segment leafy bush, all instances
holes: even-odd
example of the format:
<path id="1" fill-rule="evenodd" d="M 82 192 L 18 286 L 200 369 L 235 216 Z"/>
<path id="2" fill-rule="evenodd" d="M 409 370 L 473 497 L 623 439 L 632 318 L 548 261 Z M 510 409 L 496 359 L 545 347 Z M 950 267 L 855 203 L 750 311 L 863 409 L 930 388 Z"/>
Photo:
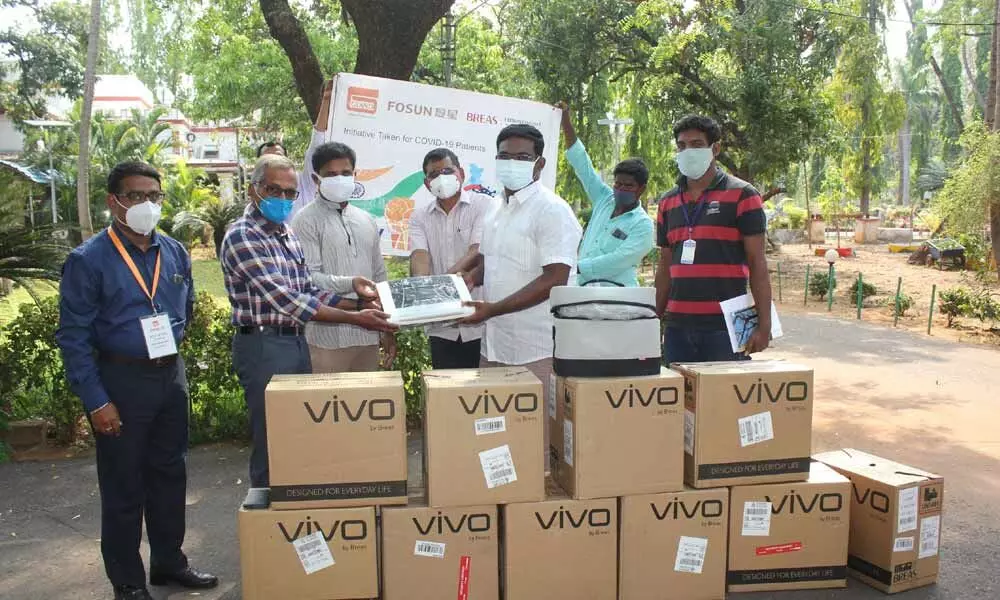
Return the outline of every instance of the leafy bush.
<path id="1" fill-rule="evenodd" d="M 788 228 L 792 230 L 800 230 L 804 229 L 806 220 L 808 214 L 805 208 L 800 208 L 796 206 L 786 205 L 784 208 L 788 223 Z"/>
<path id="2" fill-rule="evenodd" d="M 867 282 L 862 282 L 862 288 L 861 293 L 863 301 L 878 294 L 877 289 L 874 285 Z M 851 298 L 857 299 L 858 291 L 858 280 L 855 280 L 849 291 Z"/>
<path id="3" fill-rule="evenodd" d="M 248 435 L 248 421 L 241 387 L 232 369 L 231 343 L 233 331 L 230 321 L 230 311 L 219 306 L 207 292 L 198 292 L 193 314 L 186 332 L 186 337 L 179 350 L 185 362 L 191 406 L 190 435 L 192 443 L 199 443 L 235 439 L 246 439 Z"/>
<path id="4" fill-rule="evenodd" d="M 893 312 L 894 316 L 904 316 L 908 310 L 912 308 L 914 301 L 912 297 L 904 293 L 900 293 L 898 299 L 894 296 L 887 299 L 886 301 L 890 306 Z"/>
<path id="5" fill-rule="evenodd" d="M 809 294 L 820 299 L 825 299 L 826 296 L 830 288 L 830 276 L 828 272 L 818 272 L 811 275 L 809 283 Z M 836 278 L 834 275 L 833 282 L 833 288 L 835 289 L 837 285 Z"/>
<path id="6" fill-rule="evenodd" d="M 0 345 L 0 397 L 9 403 L 11 420 L 44 419 L 51 423 L 58 443 L 67 444 L 75 442 L 79 420 L 83 415 L 82 404 L 70 390 L 64 373 L 62 359 L 55 341 L 55 335 L 59 319 L 58 297 L 50 297 L 35 303 L 21 305 L 17 318 L 3 327 Z"/>
<path id="7" fill-rule="evenodd" d="M 21 307 L 19 316 L 0 330 L 0 396 L 8 403 L 0 419 L 18 420 L 39 418 L 49 421 L 53 426 L 57 442 L 67 444 L 74 442 L 83 412 L 82 404 L 69 388 L 60 353 L 55 341 L 55 332 L 58 325 L 58 297 L 50 297 L 37 304 L 26 304 Z M 191 322 L 180 350 L 185 361 L 191 401 L 190 437 L 193 443 L 247 437 L 247 419 L 241 389 L 231 369 L 231 330 L 228 311 L 220 308 L 207 293 L 199 293 Z"/>
<path id="8" fill-rule="evenodd" d="M 10 416 L 9 407 L 3 403 L 0 403 L 0 434 L 2 434 L 9 429 Z M 0 464 L 8 461 L 10 457 L 10 450 L 5 442 L 0 438 Z"/>
<path id="9" fill-rule="evenodd" d="M 961 287 L 951 289 L 942 291 L 938 296 L 939 302 L 938 309 L 940 313 L 946 315 L 947 319 L 947 327 L 952 327 L 956 317 L 961 316 L 965 316 L 971 314 L 971 310 L 973 296 L 967 288 Z"/>
<path id="10" fill-rule="evenodd" d="M 956 237 L 956 241 L 965 248 L 966 269 L 977 271 L 989 269 L 989 260 L 991 252 L 991 248 L 985 236 L 978 234 L 959 233 Z"/>
<path id="11" fill-rule="evenodd" d="M 421 379 L 423 370 L 430 368 L 430 354 L 429 341 L 423 329 L 419 328 L 403 330 L 397 334 L 397 355 L 394 364 L 394 368 L 402 373 L 404 384 L 408 421 L 415 425 L 422 422 L 424 412 L 423 395 L 423 388 Z"/>
<path id="12" fill-rule="evenodd" d="M 993 298 L 987 288 L 976 291 L 972 291 L 964 287 L 959 287 L 943 291 L 938 296 L 939 300 L 938 311 L 947 316 L 947 327 L 952 327 L 956 317 L 960 316 L 974 318 L 982 322 L 1000 320 L 1000 302 Z"/>

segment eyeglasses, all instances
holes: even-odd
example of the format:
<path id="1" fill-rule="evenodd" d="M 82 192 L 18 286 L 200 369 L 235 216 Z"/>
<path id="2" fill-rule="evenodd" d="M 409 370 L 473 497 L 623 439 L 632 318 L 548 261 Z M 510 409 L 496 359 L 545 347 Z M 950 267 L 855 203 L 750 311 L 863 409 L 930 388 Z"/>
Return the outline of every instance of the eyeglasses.
<path id="1" fill-rule="evenodd" d="M 136 205 L 148 201 L 157 204 L 162 204 L 165 198 L 165 194 L 161 191 L 151 192 L 145 192 L 134 191 L 118 194 L 114 194 L 123 205 Z"/>
<path id="2" fill-rule="evenodd" d="M 530 162 L 537 160 L 536 156 L 528 153 L 510 154 L 503 152 L 496 154 L 496 160 L 512 160 Z"/>
<path id="3" fill-rule="evenodd" d="M 450 167 L 446 167 L 439 170 L 432 171 L 426 175 L 428 180 L 432 180 L 443 174 L 449 175 L 457 173 L 457 169 Z"/>
<path id="4" fill-rule="evenodd" d="M 263 198 L 278 197 L 288 200 L 297 200 L 301 192 L 294 188 L 283 188 L 269 184 L 265 185 L 257 184 L 255 186 L 259 195 Z"/>

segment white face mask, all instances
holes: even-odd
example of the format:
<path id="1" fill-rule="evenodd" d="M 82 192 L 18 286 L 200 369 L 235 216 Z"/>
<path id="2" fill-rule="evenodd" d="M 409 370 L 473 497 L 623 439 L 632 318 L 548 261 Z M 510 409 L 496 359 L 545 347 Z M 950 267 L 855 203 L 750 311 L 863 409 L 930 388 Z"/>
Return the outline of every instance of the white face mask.
<path id="1" fill-rule="evenodd" d="M 319 190 L 322 197 L 327 201 L 339 203 L 350 201 L 355 189 L 355 180 L 353 176 L 332 176 L 322 178 L 320 183 Z"/>
<path id="2" fill-rule="evenodd" d="M 444 200 L 453 197 L 460 189 L 461 184 L 457 175 L 453 174 L 440 174 L 429 183 L 429 189 L 436 198 Z"/>
<path id="3" fill-rule="evenodd" d="M 509 190 L 518 191 L 530 185 L 534 180 L 534 168 L 538 158 L 534 161 L 522 161 L 510 159 L 498 159 L 496 162 L 496 176 L 500 184 Z"/>
<path id="4" fill-rule="evenodd" d="M 700 179 L 708 170 L 714 158 L 712 147 L 706 148 L 689 148 L 676 154 L 676 162 L 682 174 L 689 179 Z"/>
<path id="5" fill-rule="evenodd" d="M 125 225 L 142 236 L 146 236 L 151 234 L 160 220 L 162 210 L 161 206 L 150 201 L 146 201 L 127 208 L 125 219 Z M 119 201 L 119 205 L 125 208 Z"/>

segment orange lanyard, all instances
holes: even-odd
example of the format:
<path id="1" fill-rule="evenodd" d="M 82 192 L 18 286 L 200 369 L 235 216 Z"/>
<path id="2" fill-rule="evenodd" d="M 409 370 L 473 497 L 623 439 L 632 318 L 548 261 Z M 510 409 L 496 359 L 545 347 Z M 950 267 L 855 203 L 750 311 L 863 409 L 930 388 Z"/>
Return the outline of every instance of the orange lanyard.
<path id="1" fill-rule="evenodd" d="M 118 236 L 112 227 L 108 227 L 108 234 L 121 257 L 128 267 L 142 290 L 148 297 L 155 311 L 155 304 L 153 300 L 156 294 L 161 268 L 161 255 L 158 250 L 154 271 L 151 292 L 131 256 L 126 250 Z"/>

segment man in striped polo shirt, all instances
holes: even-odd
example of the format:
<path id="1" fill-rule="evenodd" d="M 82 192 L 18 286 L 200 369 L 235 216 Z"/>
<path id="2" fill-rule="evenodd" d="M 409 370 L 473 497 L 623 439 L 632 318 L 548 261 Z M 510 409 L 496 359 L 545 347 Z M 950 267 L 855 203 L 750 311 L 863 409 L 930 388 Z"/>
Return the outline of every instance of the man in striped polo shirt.
<path id="1" fill-rule="evenodd" d="M 676 187 L 665 195 L 659 202 L 657 236 L 661 254 L 656 276 L 657 312 L 666 319 L 663 353 L 665 363 L 747 360 L 750 354 L 766 349 L 769 344 L 771 323 L 769 310 L 759 311 L 759 325 L 742 353 L 733 353 L 721 309 L 720 302 L 746 293 L 748 277 L 751 292 L 758 306 L 771 306 L 771 291 L 765 255 L 766 220 L 760 195 L 750 184 L 724 172 L 716 163 L 721 147 L 721 128 L 709 117 L 692 115 L 684 118 L 674 126 L 678 166 L 682 174 Z"/>

